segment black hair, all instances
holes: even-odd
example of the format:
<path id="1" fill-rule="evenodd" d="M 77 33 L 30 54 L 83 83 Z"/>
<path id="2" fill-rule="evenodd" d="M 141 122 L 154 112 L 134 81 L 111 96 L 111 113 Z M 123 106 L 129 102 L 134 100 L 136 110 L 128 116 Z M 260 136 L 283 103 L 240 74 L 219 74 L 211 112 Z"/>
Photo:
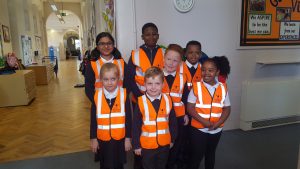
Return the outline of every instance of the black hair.
<path id="1" fill-rule="evenodd" d="M 114 45 L 115 43 L 115 41 L 112 35 L 108 32 L 103 32 L 99 33 L 96 37 L 96 45 L 97 47 L 99 40 L 100 42 L 100 39 L 104 37 L 108 37 L 112 42 Z"/>
<path id="2" fill-rule="evenodd" d="M 158 33 L 158 29 L 157 26 L 153 23 L 149 22 L 149 23 L 144 24 L 142 28 L 142 34 L 144 34 L 146 29 L 150 27 L 154 28 Z"/>
<path id="3" fill-rule="evenodd" d="M 100 56 L 101 55 L 99 50 L 96 48 L 94 48 L 91 52 L 91 56 L 90 60 L 94 61 L 98 60 L 98 59 Z M 114 59 L 122 59 L 122 57 L 120 52 L 115 46 L 112 52 L 113 57 L 114 55 Z"/>
<path id="4" fill-rule="evenodd" d="M 200 50 L 201 50 L 202 47 L 200 42 L 195 40 L 191 40 L 193 41 L 189 41 L 186 45 L 185 51 L 187 51 L 187 49 L 190 45 L 194 45 L 199 46 Z"/>
<path id="5" fill-rule="evenodd" d="M 112 35 L 108 32 L 102 32 L 98 34 L 96 38 L 96 47 L 101 38 L 106 37 L 107 37 L 111 40 L 114 45 L 115 41 Z M 91 59 L 89 60 L 96 61 L 100 56 L 101 55 L 99 50 L 95 47 L 91 52 Z M 112 52 L 112 56 L 113 55 L 115 59 L 120 59 L 122 58 L 121 55 L 120 51 L 115 47 L 114 48 Z"/>
<path id="6" fill-rule="evenodd" d="M 213 58 L 209 58 L 205 60 L 203 64 L 207 62 L 210 62 L 214 64 L 220 72 L 219 71 L 219 75 L 223 75 L 228 76 L 230 72 L 230 64 L 228 58 L 225 56 L 214 56 Z"/>

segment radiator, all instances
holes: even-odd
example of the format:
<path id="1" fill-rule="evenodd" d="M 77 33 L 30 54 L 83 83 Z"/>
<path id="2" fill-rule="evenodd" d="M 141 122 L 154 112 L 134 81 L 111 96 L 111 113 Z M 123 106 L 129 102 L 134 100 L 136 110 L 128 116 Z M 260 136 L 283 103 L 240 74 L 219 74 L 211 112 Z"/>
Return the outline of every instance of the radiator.
<path id="1" fill-rule="evenodd" d="M 269 127 L 288 124 L 296 123 L 300 123 L 300 79 L 292 79 L 276 80 L 258 80 L 244 81 L 242 85 L 241 111 L 240 118 L 240 128 L 243 130 L 250 130 Z"/>

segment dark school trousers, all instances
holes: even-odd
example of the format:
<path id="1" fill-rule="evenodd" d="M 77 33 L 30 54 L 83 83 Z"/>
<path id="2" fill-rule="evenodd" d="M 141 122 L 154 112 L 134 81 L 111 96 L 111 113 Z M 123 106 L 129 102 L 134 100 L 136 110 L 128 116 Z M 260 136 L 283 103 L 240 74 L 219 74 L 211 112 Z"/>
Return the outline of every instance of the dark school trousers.
<path id="1" fill-rule="evenodd" d="M 123 168 L 125 167 L 121 166 L 117 168 L 109 168 L 101 167 L 101 166 L 100 164 L 100 169 L 125 169 Z"/>
<path id="2" fill-rule="evenodd" d="M 133 152 L 134 156 L 134 162 L 133 166 L 134 164 L 133 169 L 145 169 L 143 167 L 142 160 L 142 156 L 139 156 L 134 153 Z"/>
<path id="3" fill-rule="evenodd" d="M 169 150 L 169 145 L 165 146 L 159 147 L 156 149 L 142 149 L 142 162 L 144 169 L 166 169 L 166 165 L 168 160 Z"/>
<path id="4" fill-rule="evenodd" d="M 200 165 L 200 163 L 203 157 L 205 157 L 205 169 L 214 169 L 216 148 L 220 139 L 222 132 L 222 131 L 218 133 L 214 134 L 205 133 L 191 126 L 190 130 L 191 148 L 192 146 L 191 152 L 191 156 L 189 165 L 189 169 L 198 169 Z"/>
<path id="5" fill-rule="evenodd" d="M 181 168 L 184 167 L 185 163 L 185 161 L 184 156 L 186 152 L 186 148 L 184 143 L 186 142 L 188 136 L 187 133 L 188 126 L 184 126 L 184 116 L 180 117 L 177 117 L 178 134 L 174 144 L 172 148 L 170 150 L 167 166 L 167 169 L 174 169 L 176 164 L 177 168 Z"/>

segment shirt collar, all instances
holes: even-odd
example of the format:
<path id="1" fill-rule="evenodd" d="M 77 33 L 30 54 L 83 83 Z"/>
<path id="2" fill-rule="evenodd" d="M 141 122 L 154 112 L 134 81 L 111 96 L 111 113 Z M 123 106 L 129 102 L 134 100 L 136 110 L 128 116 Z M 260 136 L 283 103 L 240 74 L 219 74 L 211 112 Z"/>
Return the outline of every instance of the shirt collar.
<path id="1" fill-rule="evenodd" d="M 195 65 L 193 65 L 187 60 L 184 62 L 187 64 L 188 68 L 194 67 L 196 70 L 198 67 L 198 63 L 199 65 L 198 61 Z"/>
<path id="2" fill-rule="evenodd" d="M 156 99 L 159 99 L 160 100 L 162 95 L 161 94 L 155 98 L 152 97 L 147 94 L 147 91 L 146 93 L 147 98 L 148 97 L 151 102 L 152 102 Z"/>
<path id="3" fill-rule="evenodd" d="M 217 88 L 219 86 L 219 82 L 217 78 L 215 78 L 216 84 L 214 85 L 213 86 L 203 81 L 204 84 L 207 88 L 211 87 L 209 88 Z"/>
<path id="4" fill-rule="evenodd" d="M 104 59 L 101 55 L 100 57 L 104 64 L 105 63 L 112 63 L 114 59 L 114 57 L 113 57 L 109 60 Z"/>
<path id="5" fill-rule="evenodd" d="M 169 73 L 165 71 L 164 72 L 164 76 L 172 75 L 174 78 L 176 75 L 176 71 L 172 72 L 173 73 Z"/>
<path id="6" fill-rule="evenodd" d="M 139 47 L 143 47 L 150 50 L 150 48 L 145 44 L 144 44 L 141 46 Z M 152 49 L 155 49 L 159 47 L 159 45 L 157 45 Z"/>
<path id="7" fill-rule="evenodd" d="M 117 96 L 118 91 L 118 87 L 112 92 L 107 91 L 104 87 L 103 90 L 104 88 L 104 92 L 105 98 L 110 99 L 116 98 Z"/>

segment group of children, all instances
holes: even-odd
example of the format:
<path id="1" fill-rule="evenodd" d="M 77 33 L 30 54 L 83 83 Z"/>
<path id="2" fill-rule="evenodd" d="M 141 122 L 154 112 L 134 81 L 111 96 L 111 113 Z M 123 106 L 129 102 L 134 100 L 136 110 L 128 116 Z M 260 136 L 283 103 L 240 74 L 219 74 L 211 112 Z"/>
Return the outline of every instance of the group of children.
<path id="1" fill-rule="evenodd" d="M 91 53 L 93 60 L 87 64 L 85 76 L 85 91 L 92 104 L 91 109 L 91 119 L 90 130 L 91 148 L 93 152 L 98 154 L 101 169 L 123 169 L 126 162 L 126 151 L 133 149 L 135 156 L 133 169 L 172 169 L 177 168 L 198 169 L 203 156 L 205 159 L 205 169 L 214 169 L 215 151 L 222 132 L 222 127 L 230 113 L 230 103 L 226 83 L 226 79 L 230 70 L 229 63 L 226 57 L 215 57 L 206 59 L 201 65 L 199 61 L 202 53 L 199 41 L 191 41 L 187 43 L 185 51 L 178 44 L 170 44 L 165 51 L 156 44 L 159 38 L 157 25 L 148 22 L 142 29 L 142 38 L 144 43 L 139 49 L 133 50 L 127 66 L 120 53 L 114 46 L 114 39 L 109 33 L 103 32 L 96 37 L 96 47 Z M 183 56 L 187 57 L 186 61 L 182 61 Z M 219 78 L 224 82 L 219 82 Z"/>

